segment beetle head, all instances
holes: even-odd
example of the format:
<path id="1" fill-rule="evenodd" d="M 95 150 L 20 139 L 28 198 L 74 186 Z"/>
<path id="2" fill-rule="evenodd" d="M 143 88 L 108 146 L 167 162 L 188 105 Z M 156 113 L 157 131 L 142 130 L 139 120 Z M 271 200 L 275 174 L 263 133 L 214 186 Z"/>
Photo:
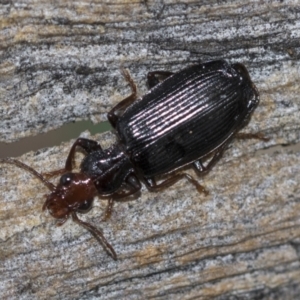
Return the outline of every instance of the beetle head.
<path id="1" fill-rule="evenodd" d="M 47 209 L 52 216 L 63 221 L 67 219 L 70 214 L 75 211 L 79 211 L 82 212 L 89 209 L 92 205 L 93 197 L 97 194 L 96 189 L 91 179 L 84 174 L 80 173 L 67 173 L 61 176 L 59 183 L 52 192 L 48 195 L 46 200 L 43 206 L 43 210 Z"/>

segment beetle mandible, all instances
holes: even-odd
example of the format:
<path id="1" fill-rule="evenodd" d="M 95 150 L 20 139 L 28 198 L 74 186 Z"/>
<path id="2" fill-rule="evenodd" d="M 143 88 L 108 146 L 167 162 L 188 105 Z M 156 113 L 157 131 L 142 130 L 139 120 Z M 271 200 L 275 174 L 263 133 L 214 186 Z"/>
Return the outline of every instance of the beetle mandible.
<path id="1" fill-rule="evenodd" d="M 94 196 L 110 196 L 106 213 L 106 219 L 110 216 L 114 201 L 134 194 L 141 189 L 141 181 L 151 191 L 167 187 L 185 177 L 199 192 L 208 193 L 192 176 L 183 172 L 171 175 L 165 180 L 158 184 L 155 179 L 159 175 L 169 174 L 187 165 L 192 165 L 198 174 L 203 174 L 210 170 L 220 157 L 233 137 L 265 139 L 261 134 L 236 134 L 248 123 L 252 113 L 259 103 L 259 94 L 244 65 L 239 63 L 229 64 L 221 59 L 191 66 L 176 73 L 158 71 L 148 73 L 149 92 L 140 98 L 137 97 L 136 86 L 127 71 L 123 70 L 124 76 L 131 86 L 132 94 L 114 107 L 108 114 L 108 119 L 115 131 L 119 141 L 107 149 L 103 149 L 96 141 L 82 138 L 78 138 L 72 146 L 63 169 L 49 173 L 50 176 L 62 174 L 57 187 L 49 182 L 44 176 L 25 164 L 10 158 L 0 160 L 0 162 L 14 164 L 38 177 L 51 191 L 43 206 L 54 218 L 58 219 L 57 224 L 62 225 L 71 215 L 73 220 L 90 231 L 101 243 L 106 251 L 116 260 L 117 256 L 113 248 L 107 241 L 100 230 L 78 218 L 77 213 L 87 212 L 91 208 Z M 81 164 L 79 173 L 72 172 L 72 163 L 77 147 L 80 147 L 87 153 Z M 214 155 L 205 167 L 202 163 L 202 159 L 210 154 Z M 158 77 L 167 77 L 161 83 Z"/>

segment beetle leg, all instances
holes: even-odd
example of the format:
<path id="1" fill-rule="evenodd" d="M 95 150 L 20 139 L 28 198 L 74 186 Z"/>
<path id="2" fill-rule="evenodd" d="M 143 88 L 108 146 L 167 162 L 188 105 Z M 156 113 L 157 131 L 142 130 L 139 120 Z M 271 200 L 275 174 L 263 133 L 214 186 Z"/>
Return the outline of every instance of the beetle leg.
<path id="1" fill-rule="evenodd" d="M 66 169 L 65 168 L 56 170 L 50 172 L 42 173 L 43 176 L 48 179 L 52 177 L 64 174 L 66 171 Z"/>
<path id="2" fill-rule="evenodd" d="M 226 148 L 227 144 L 229 143 L 225 143 L 220 147 L 218 148 L 213 157 L 206 166 L 204 166 L 201 160 L 196 161 L 192 164 L 197 173 L 202 175 L 206 173 L 212 169 L 212 168 L 221 157 Z M 250 133 L 237 133 L 234 137 L 234 138 L 241 139 L 259 139 L 264 141 L 268 141 L 269 139 L 270 138 L 266 138 L 263 134 L 259 133 L 254 134 Z"/>
<path id="3" fill-rule="evenodd" d="M 105 211 L 104 216 L 102 219 L 103 222 L 107 221 L 111 216 L 113 208 L 114 202 L 114 200 L 110 198 L 108 201 L 108 204 Z"/>
<path id="4" fill-rule="evenodd" d="M 193 162 L 193 164 L 192 164 L 195 170 L 199 173 L 201 173 L 205 171 L 206 169 L 201 160 L 200 158 L 198 161 Z"/>
<path id="5" fill-rule="evenodd" d="M 174 184 L 178 181 L 184 178 L 188 180 L 190 183 L 194 185 L 199 193 L 203 193 L 206 195 L 208 195 L 208 191 L 194 179 L 191 175 L 184 173 L 179 173 L 181 174 L 176 174 L 173 176 L 158 184 L 156 184 L 155 180 L 152 178 L 146 178 L 144 179 L 147 187 L 150 191 L 154 191 L 158 189 L 165 188 L 166 188 Z"/>
<path id="6" fill-rule="evenodd" d="M 78 138 L 74 143 L 72 146 L 66 161 L 65 166 L 65 170 L 67 171 L 71 171 L 72 169 L 72 164 L 75 154 L 77 145 L 78 146 L 79 146 L 83 149 L 88 153 L 90 153 L 96 151 L 102 150 L 101 146 L 95 141 L 93 140 L 82 138 Z"/>
<path id="7" fill-rule="evenodd" d="M 122 192 L 113 194 L 113 198 L 114 200 L 121 199 L 127 197 L 136 193 L 141 189 L 141 185 L 139 181 L 136 177 L 135 175 L 130 175 L 129 178 L 126 179 L 126 183 L 128 190 L 127 192 Z"/>
<path id="8" fill-rule="evenodd" d="M 199 175 L 203 175 L 211 170 L 212 168 L 221 157 L 224 151 L 220 152 L 219 151 L 214 154 L 214 155 L 207 165 L 208 166 L 204 166 L 201 160 L 197 161 L 192 164 L 194 168 L 194 169 L 198 174 Z"/>
<path id="9" fill-rule="evenodd" d="M 147 78 L 148 88 L 150 89 L 162 81 L 161 79 L 160 81 L 158 77 L 162 77 L 164 78 L 163 80 L 172 75 L 173 75 L 173 73 L 168 71 L 152 71 L 154 72 L 150 72 L 147 74 Z"/>
<path id="10" fill-rule="evenodd" d="M 206 166 L 204 166 L 201 160 L 201 159 L 193 163 L 193 166 L 196 171 L 199 175 L 203 175 L 212 169 L 212 168 L 222 156 L 228 144 L 229 143 L 225 143 L 219 147 L 215 152 L 212 158 Z"/>
<path id="11" fill-rule="evenodd" d="M 127 107 L 133 103 L 137 98 L 137 89 L 136 85 L 130 75 L 128 71 L 124 69 L 122 69 L 123 76 L 124 76 L 126 80 L 129 84 L 131 88 L 131 95 L 126 98 L 116 105 L 107 115 L 109 121 L 114 128 L 116 127 L 116 124 L 119 118 L 123 114 Z"/>
<path id="12" fill-rule="evenodd" d="M 88 139 L 82 138 L 78 138 L 74 143 L 71 148 L 69 153 L 65 164 L 65 168 L 56 170 L 50 172 L 44 173 L 42 174 L 47 178 L 49 178 L 54 176 L 61 175 L 67 172 L 72 170 L 72 164 L 75 154 L 77 145 L 78 146 L 79 146 L 83 149 L 88 153 L 90 153 L 96 151 L 102 150 L 101 146 L 95 141 Z"/>
<path id="13" fill-rule="evenodd" d="M 237 133 L 235 136 L 235 138 L 240 139 L 258 139 L 264 141 L 269 141 L 270 139 L 266 137 L 261 133 Z"/>
<path id="14" fill-rule="evenodd" d="M 107 221 L 110 217 L 113 209 L 114 201 L 120 199 L 127 197 L 136 193 L 141 189 L 141 185 L 137 177 L 133 174 L 132 174 L 128 176 L 126 180 L 126 183 L 128 187 L 128 191 L 126 192 L 122 192 L 113 194 L 111 199 L 108 200 L 108 204 L 106 209 L 105 211 L 104 218 L 101 220 L 103 221 Z"/>

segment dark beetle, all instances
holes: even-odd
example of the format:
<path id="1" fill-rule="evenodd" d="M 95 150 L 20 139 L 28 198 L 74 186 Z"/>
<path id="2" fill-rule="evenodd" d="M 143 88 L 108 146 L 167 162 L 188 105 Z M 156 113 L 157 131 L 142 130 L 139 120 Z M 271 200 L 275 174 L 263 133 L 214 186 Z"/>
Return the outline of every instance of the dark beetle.
<path id="1" fill-rule="evenodd" d="M 64 173 L 56 187 L 34 170 L 21 162 L 11 159 L 5 159 L 0 161 L 15 164 L 32 173 L 43 181 L 51 191 L 43 207 L 47 209 L 53 217 L 58 219 L 58 225 L 63 224 L 71 214 L 74 221 L 91 231 L 105 247 L 112 257 L 116 259 L 116 253 L 98 229 L 78 219 L 76 212 L 85 212 L 91 208 L 94 196 L 110 196 L 106 217 L 110 215 L 112 209 L 113 201 L 133 194 L 140 190 L 142 180 L 150 190 L 167 187 L 184 177 L 195 186 L 199 192 L 207 193 L 204 188 L 189 175 L 184 173 L 174 174 L 159 184 L 154 180 L 156 176 L 168 173 L 191 163 L 198 173 L 202 173 L 210 169 L 220 156 L 230 141 L 249 120 L 251 114 L 258 104 L 259 96 L 256 88 L 252 82 L 245 67 L 239 63 L 231 65 L 221 60 L 195 65 L 174 74 L 167 72 L 153 72 L 148 74 L 149 84 L 152 88 L 147 94 L 137 100 L 136 87 L 128 73 L 124 71 L 125 76 L 132 88 L 132 94 L 113 108 L 107 115 L 120 141 L 104 151 L 96 141 L 80 138 L 72 146 L 63 170 L 53 171 L 50 175 L 60 174 Z M 74 155 L 77 146 L 81 147 L 87 154 L 81 164 L 81 173 L 71 173 Z M 202 159 L 210 154 L 214 155 L 205 168 L 202 163 Z M 243 134 L 242 138 L 263 138 L 259 135 Z M 158 77 L 169 77 L 160 83 Z"/>

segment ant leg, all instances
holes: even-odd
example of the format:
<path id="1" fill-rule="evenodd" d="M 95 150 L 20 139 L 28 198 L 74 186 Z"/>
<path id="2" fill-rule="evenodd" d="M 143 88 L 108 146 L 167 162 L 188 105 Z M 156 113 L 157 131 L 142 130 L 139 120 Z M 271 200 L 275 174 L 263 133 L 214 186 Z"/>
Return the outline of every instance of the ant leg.
<path id="1" fill-rule="evenodd" d="M 170 178 L 167 179 L 159 184 L 156 184 L 155 180 L 152 178 L 146 178 L 144 179 L 147 187 L 150 191 L 154 191 L 158 189 L 165 188 L 166 188 L 174 184 L 178 181 L 184 178 L 188 180 L 191 183 L 191 185 L 192 183 L 199 193 L 203 193 L 206 195 L 208 195 L 208 191 L 194 179 L 191 175 L 184 173 L 179 173 L 181 174 L 176 174 Z"/>
<path id="2" fill-rule="evenodd" d="M 141 189 L 141 184 L 137 177 L 133 174 L 131 174 L 131 175 L 127 177 L 126 182 L 128 189 L 128 191 L 126 192 L 122 192 L 113 194 L 112 198 L 109 199 L 107 207 L 105 211 L 104 218 L 101 220 L 103 221 L 107 221 L 110 217 L 112 213 L 114 202 L 116 200 L 118 200 L 127 197 L 136 193 Z"/>
<path id="3" fill-rule="evenodd" d="M 269 138 L 265 137 L 262 133 L 237 133 L 235 136 L 235 138 L 240 139 L 258 139 L 264 141 L 269 141 Z"/>
<path id="4" fill-rule="evenodd" d="M 79 219 L 75 212 L 74 213 L 73 211 L 72 216 L 73 221 L 80 225 L 86 229 L 102 244 L 104 248 L 113 259 L 116 260 L 117 258 L 117 256 L 113 248 L 108 242 L 101 231 L 96 228 L 90 224 Z"/>
<path id="5" fill-rule="evenodd" d="M 150 72 L 147 74 L 147 78 L 148 88 L 150 89 L 154 87 L 156 85 L 162 81 L 161 79 L 160 81 L 158 77 L 162 77 L 164 78 L 163 80 L 172 75 L 173 75 L 173 73 L 168 71 L 152 71 L 154 72 Z"/>
<path id="6" fill-rule="evenodd" d="M 116 124 L 120 116 L 123 114 L 127 107 L 131 105 L 137 98 L 137 89 L 136 85 L 130 75 L 128 71 L 124 69 L 121 69 L 122 73 L 126 80 L 129 84 L 131 88 L 131 95 L 126 98 L 116 105 L 107 115 L 109 121 L 114 128 L 116 127 Z"/>

